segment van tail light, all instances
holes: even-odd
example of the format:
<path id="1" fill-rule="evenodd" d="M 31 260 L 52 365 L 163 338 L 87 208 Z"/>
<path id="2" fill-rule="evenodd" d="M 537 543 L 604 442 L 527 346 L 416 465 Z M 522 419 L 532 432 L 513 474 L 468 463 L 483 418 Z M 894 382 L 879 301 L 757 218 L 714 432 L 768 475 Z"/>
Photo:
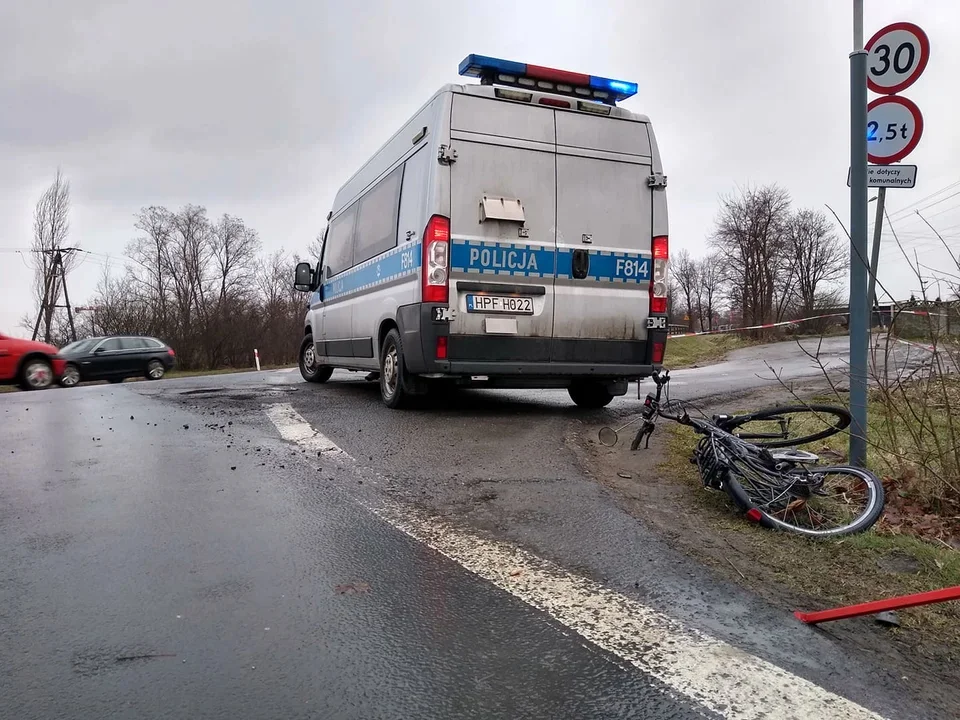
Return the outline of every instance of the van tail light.
<path id="1" fill-rule="evenodd" d="M 665 314 L 667 310 L 667 269 L 669 253 L 667 236 L 658 236 L 653 238 L 652 252 L 653 256 L 653 272 L 651 280 L 650 297 L 650 314 Z"/>
<path id="2" fill-rule="evenodd" d="M 450 243 L 450 219 L 435 214 L 428 223 L 424 235 L 422 269 L 422 302 L 447 304 L 449 300 L 449 265 Z"/>
<path id="3" fill-rule="evenodd" d="M 448 352 L 448 336 L 438 336 L 436 346 L 436 359 L 441 360 L 446 360 Z"/>
<path id="4" fill-rule="evenodd" d="M 665 350 L 665 344 L 663 341 L 653 342 L 653 347 L 652 360 L 653 364 L 662 364 Z"/>

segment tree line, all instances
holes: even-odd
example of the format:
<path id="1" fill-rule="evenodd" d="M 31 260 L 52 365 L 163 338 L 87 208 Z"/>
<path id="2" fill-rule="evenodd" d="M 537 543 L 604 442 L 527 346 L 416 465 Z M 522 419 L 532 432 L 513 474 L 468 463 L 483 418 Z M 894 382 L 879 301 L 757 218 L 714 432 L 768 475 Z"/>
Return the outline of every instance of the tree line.
<path id="1" fill-rule="evenodd" d="M 802 318 L 843 303 L 840 283 L 848 266 L 848 252 L 825 213 L 810 209 L 794 209 L 790 195 L 784 188 L 774 184 L 755 188 L 749 188 L 721 197 L 719 210 L 703 256 L 697 258 L 684 249 L 674 256 L 670 264 L 670 296 L 671 322 L 686 325 L 690 331 L 713 329 L 731 320 L 749 326 Z"/>
<path id="2" fill-rule="evenodd" d="M 126 264 L 120 272 L 105 270 L 92 296 L 83 301 L 84 310 L 74 316 L 78 337 L 115 334 L 155 335 L 175 348 L 182 368 L 251 367 L 255 347 L 264 363 L 295 363 L 307 298 L 292 288 L 292 269 L 299 258 L 282 250 L 265 255 L 258 233 L 238 217 L 227 214 L 212 219 L 203 206 L 188 204 L 174 211 L 162 206 L 145 207 L 136 214 L 133 225 L 139 234 L 125 248 Z M 848 264 L 845 249 L 823 212 L 793 208 L 789 193 L 775 184 L 724 195 L 703 257 L 682 250 L 671 258 L 669 290 L 671 321 L 695 330 L 707 330 L 732 321 L 755 325 L 798 318 L 841 303 L 839 283 Z M 59 175 L 37 203 L 34 215 L 35 298 L 46 310 L 24 319 L 24 326 L 32 330 L 38 320 L 45 337 L 62 347 L 73 337 L 62 304 L 62 288 L 51 279 L 50 259 L 58 248 L 68 247 L 69 184 Z M 309 244 L 308 259 L 315 259 L 320 247 L 317 238 Z M 77 260 L 76 254 L 65 255 L 68 270 Z"/>
<path id="3" fill-rule="evenodd" d="M 253 364 L 253 349 L 258 349 L 262 362 L 278 364 L 295 362 L 307 298 L 292 288 L 292 268 L 299 259 L 281 250 L 264 255 L 259 235 L 240 218 L 226 214 L 216 219 L 210 218 L 205 207 L 189 204 L 175 211 L 161 206 L 146 207 L 136 215 L 135 226 L 141 233 L 126 247 L 127 267 L 119 276 L 105 272 L 83 315 L 83 327 L 91 334 L 139 334 L 156 336 L 175 348 L 181 368 L 247 367 Z"/>
<path id="4" fill-rule="evenodd" d="M 174 210 L 161 206 L 148 206 L 137 213 L 133 222 L 138 234 L 125 248 L 126 263 L 121 271 L 106 267 L 92 295 L 74 313 L 77 338 L 118 334 L 155 336 L 171 345 L 177 353 L 179 366 L 186 369 L 252 366 L 254 347 L 264 364 L 288 364 L 296 362 L 307 298 L 292 288 L 292 270 L 299 258 L 282 250 L 265 254 L 258 233 L 240 218 L 227 214 L 212 219 L 204 207 L 190 204 Z M 72 269 L 83 251 L 68 243 L 69 186 L 58 173 L 56 181 L 37 203 L 34 215 L 34 292 L 37 311 L 23 319 L 24 328 L 32 331 L 36 322 L 43 339 L 61 347 L 73 340 L 62 285 L 51 283 L 50 257 L 60 249 Z"/>

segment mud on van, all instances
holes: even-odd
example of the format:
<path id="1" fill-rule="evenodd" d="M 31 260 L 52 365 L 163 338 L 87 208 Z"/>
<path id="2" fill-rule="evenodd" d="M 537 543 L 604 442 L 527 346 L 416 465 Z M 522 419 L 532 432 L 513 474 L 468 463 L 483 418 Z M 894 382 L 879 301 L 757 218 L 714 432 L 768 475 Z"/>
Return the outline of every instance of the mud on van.
<path id="1" fill-rule="evenodd" d="M 491 387 L 566 388 L 576 405 L 598 408 L 626 392 L 628 381 L 645 377 L 662 364 L 667 334 L 666 277 L 668 254 L 666 181 L 650 119 L 618 107 L 616 103 L 637 93 L 632 83 L 472 55 L 461 62 L 459 74 L 479 78 L 480 84 L 448 85 L 439 90 L 337 193 L 316 267 L 304 262 L 296 267 L 295 287 L 311 293 L 300 351 L 300 371 L 307 381 L 327 382 L 335 368 L 377 372 L 384 404 L 393 408 L 443 382 Z"/>

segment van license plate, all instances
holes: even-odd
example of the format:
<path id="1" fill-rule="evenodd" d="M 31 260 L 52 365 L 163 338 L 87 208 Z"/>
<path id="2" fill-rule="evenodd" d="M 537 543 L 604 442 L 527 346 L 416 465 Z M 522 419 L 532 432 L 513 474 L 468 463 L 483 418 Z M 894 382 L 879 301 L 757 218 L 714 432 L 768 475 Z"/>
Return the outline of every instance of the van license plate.
<path id="1" fill-rule="evenodd" d="M 467 311 L 474 313 L 499 313 L 533 315 L 533 299 L 529 297 L 486 295 L 472 295 L 466 295 Z"/>

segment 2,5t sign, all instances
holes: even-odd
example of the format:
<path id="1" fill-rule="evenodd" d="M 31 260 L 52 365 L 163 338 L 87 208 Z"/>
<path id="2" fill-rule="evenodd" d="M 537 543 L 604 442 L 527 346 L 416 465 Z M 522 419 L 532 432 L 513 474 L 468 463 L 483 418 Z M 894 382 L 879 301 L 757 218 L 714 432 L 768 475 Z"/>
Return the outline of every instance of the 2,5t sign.
<path id="1" fill-rule="evenodd" d="M 886 165 L 898 162 L 911 153 L 919 143 L 923 130 L 923 118 L 919 109 L 910 99 L 892 95 L 876 99 L 868 105 L 867 141 L 868 141 L 868 162 L 879 165 Z"/>

